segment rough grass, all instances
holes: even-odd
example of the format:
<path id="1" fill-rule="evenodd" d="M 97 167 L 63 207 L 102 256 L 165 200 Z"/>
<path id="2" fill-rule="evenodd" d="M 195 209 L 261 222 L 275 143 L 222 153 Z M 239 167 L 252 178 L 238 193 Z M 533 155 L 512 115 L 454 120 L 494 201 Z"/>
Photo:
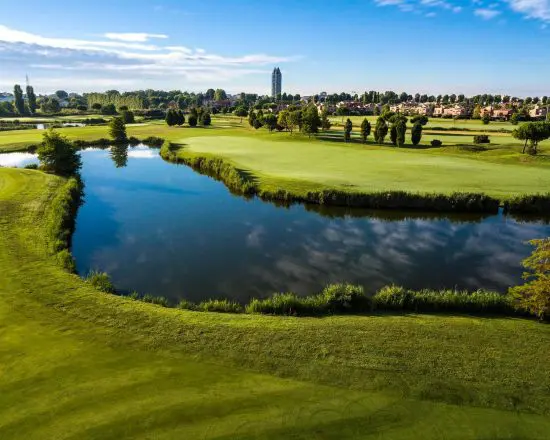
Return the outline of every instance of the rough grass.
<path id="1" fill-rule="evenodd" d="M 550 328 L 532 321 L 515 319 L 484 319 L 464 317 L 400 316 L 293 318 L 194 312 L 167 308 L 99 292 L 49 258 L 47 219 L 51 200 L 63 189 L 66 180 L 31 170 L 0 169 L 0 439 L 100 439 L 143 438 L 168 439 L 193 438 L 209 439 L 296 438 L 365 438 L 412 439 L 547 438 L 550 432 L 550 377 Z"/>

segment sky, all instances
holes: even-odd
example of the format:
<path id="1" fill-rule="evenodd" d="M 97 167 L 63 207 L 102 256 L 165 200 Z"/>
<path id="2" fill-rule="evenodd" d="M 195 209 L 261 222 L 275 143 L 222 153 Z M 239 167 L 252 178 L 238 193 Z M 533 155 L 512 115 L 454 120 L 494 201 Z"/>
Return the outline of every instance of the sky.
<path id="1" fill-rule="evenodd" d="M 268 2 L 253 0 L 164 0 L 24 1 L 0 0 L 0 91 L 11 91 L 15 82 L 24 85 L 27 74 L 37 93 L 50 93 L 60 89 L 75 92 L 148 89 L 203 91 L 209 88 L 224 88 L 229 94 L 242 92 L 270 94 L 272 68 L 279 66 L 283 76 L 283 92 L 306 95 L 324 91 L 358 93 L 369 90 L 438 94 L 469 94 L 486 93 L 534 96 L 550 95 L 550 0 L 340 0 L 332 1 L 280 0 Z"/>

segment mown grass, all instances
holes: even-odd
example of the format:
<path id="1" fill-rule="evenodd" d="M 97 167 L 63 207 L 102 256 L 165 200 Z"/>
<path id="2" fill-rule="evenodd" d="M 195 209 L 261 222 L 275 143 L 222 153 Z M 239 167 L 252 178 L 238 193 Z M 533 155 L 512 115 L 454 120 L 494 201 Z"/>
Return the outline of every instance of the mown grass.
<path id="1" fill-rule="evenodd" d="M 159 439 L 201 438 L 205 439 L 354 438 L 422 439 L 547 438 L 550 432 L 550 362 L 548 326 L 521 319 L 485 319 L 461 316 L 391 315 L 298 318 L 209 313 L 171 309 L 101 292 L 61 267 L 51 256 L 47 223 L 52 199 L 65 189 L 66 181 L 34 170 L 0 169 L 0 439 L 92 439 L 152 438 Z"/>

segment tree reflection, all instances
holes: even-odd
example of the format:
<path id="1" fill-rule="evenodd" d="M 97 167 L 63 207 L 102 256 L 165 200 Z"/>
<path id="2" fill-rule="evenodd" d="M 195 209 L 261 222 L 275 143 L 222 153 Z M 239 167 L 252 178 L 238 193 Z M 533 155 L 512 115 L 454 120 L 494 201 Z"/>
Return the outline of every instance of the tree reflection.
<path id="1" fill-rule="evenodd" d="M 128 145 L 113 145 L 110 152 L 111 156 L 116 168 L 121 168 L 127 166 L 128 156 Z"/>

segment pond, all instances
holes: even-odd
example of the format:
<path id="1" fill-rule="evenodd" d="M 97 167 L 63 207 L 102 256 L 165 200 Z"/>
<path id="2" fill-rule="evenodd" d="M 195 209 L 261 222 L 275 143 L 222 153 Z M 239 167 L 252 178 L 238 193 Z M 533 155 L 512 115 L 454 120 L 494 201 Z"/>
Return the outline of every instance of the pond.
<path id="1" fill-rule="evenodd" d="M 485 288 L 505 291 L 508 286 L 522 281 L 520 261 L 530 253 L 529 239 L 550 236 L 550 226 L 541 222 L 521 222 L 505 216 L 438 215 L 417 213 L 350 211 L 297 205 L 287 208 L 261 201 L 232 195 L 223 184 L 183 166 L 162 161 L 157 150 L 142 146 L 109 150 L 87 149 L 82 151 L 85 202 L 79 210 L 72 248 L 80 275 L 94 269 L 108 272 L 119 289 L 165 296 L 174 300 L 182 298 L 197 301 L 209 298 L 225 297 L 243 302 L 252 297 L 266 297 L 274 292 L 293 291 L 301 295 L 317 292 L 327 283 L 345 281 L 362 284 L 370 293 L 384 285 L 394 283 L 413 288 Z M 22 165 L 36 159 L 26 153 L 0 154 L 0 166 Z"/>

